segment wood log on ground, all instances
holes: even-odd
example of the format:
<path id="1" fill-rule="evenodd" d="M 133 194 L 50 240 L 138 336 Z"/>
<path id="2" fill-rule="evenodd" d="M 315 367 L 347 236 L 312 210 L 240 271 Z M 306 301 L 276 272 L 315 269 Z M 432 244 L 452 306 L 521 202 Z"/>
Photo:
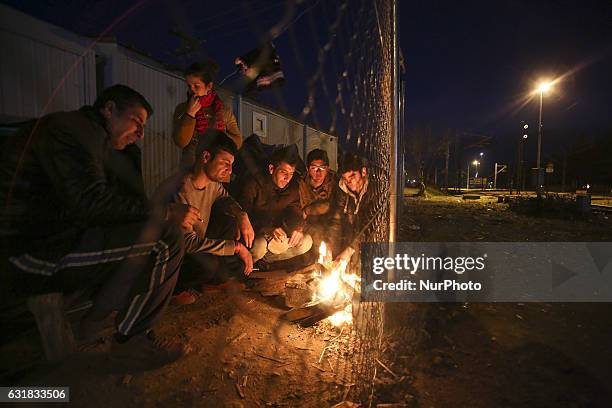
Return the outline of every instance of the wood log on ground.
<path id="1" fill-rule="evenodd" d="M 255 271 L 250 274 L 249 274 L 248 278 L 253 279 L 270 279 L 287 278 L 288 272 L 285 270 L 275 270 L 271 271 Z"/>
<path id="2" fill-rule="evenodd" d="M 319 264 L 318 263 L 314 263 L 298 269 L 292 270 L 281 269 L 266 271 L 256 271 L 252 272 L 249 276 L 250 279 L 271 279 L 288 278 L 297 274 L 304 274 L 309 273 L 317 269 Z"/>
<path id="3" fill-rule="evenodd" d="M 314 294 L 314 289 L 310 283 L 313 279 L 310 275 L 299 274 L 301 275 L 296 275 L 285 282 L 285 304 L 289 307 L 300 307 L 303 305 L 312 301 Z"/>
<path id="4" fill-rule="evenodd" d="M 256 292 L 266 292 L 279 291 L 281 292 L 285 290 L 286 279 L 280 279 L 270 280 L 265 279 L 257 281 L 250 289 Z"/>
<path id="5" fill-rule="evenodd" d="M 328 304 L 317 301 L 298 308 L 295 308 L 287 312 L 284 316 L 285 319 L 298 324 L 303 327 L 309 327 L 343 309 L 345 305 L 343 304 Z"/>

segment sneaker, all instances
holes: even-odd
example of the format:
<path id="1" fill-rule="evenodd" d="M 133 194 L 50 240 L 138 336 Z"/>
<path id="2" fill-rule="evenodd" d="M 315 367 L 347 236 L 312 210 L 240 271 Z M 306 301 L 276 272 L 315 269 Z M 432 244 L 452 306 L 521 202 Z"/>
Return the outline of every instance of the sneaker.
<path id="1" fill-rule="evenodd" d="M 197 299 L 196 295 L 190 291 L 183 291 L 177 295 L 172 297 L 171 302 L 172 305 L 190 305 L 195 303 Z"/>
<path id="2" fill-rule="evenodd" d="M 110 351 L 110 359 L 117 363 L 129 365 L 132 369 L 154 369 L 171 363 L 188 354 L 192 349 L 188 342 L 177 337 L 157 337 L 153 331 L 136 335 L 123 342 L 118 341 L 117 335 L 113 340 Z"/>

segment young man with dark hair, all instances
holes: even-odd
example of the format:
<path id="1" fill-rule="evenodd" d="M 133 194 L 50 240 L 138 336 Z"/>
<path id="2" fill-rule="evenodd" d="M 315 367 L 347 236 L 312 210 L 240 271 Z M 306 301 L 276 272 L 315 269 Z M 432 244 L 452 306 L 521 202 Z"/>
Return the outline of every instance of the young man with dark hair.
<path id="1" fill-rule="evenodd" d="M 314 149 L 307 154 L 307 172 L 305 176 L 299 180 L 300 202 L 306 223 L 305 230 L 313 237 L 315 248 L 324 238 L 327 230 L 326 221 L 326 216 L 330 207 L 330 200 L 334 186 L 338 183 L 336 175 L 329 167 L 329 159 L 325 150 L 319 149 Z"/>
<path id="2" fill-rule="evenodd" d="M 343 159 L 339 168 L 340 180 L 332 198 L 330 213 L 330 235 L 332 239 L 333 254 L 338 259 L 349 261 L 358 247 L 365 232 L 365 228 L 372 215 L 372 196 L 365 161 L 356 155 L 347 154 Z"/>
<path id="3" fill-rule="evenodd" d="M 248 179 L 238 197 L 238 201 L 253 222 L 255 238 L 251 252 L 254 262 L 264 259 L 265 263 L 290 259 L 307 252 L 312 247 L 312 238 L 303 232 L 304 221 L 300 204 L 299 191 L 298 185 L 293 178 L 299 157 L 291 147 L 286 147 L 278 150 L 272 154 L 261 184 L 254 178 Z"/>
<path id="4" fill-rule="evenodd" d="M 112 350 L 115 356 L 138 355 L 153 365 L 174 361 L 188 350 L 184 342 L 155 340 L 149 329 L 160 318 L 174 289 L 183 256 L 183 239 L 177 224 L 151 219 L 141 176 L 139 158 L 125 153 L 135 142 L 144 138 L 144 129 L 152 109 L 143 96 L 127 86 L 116 85 L 103 91 L 92 107 L 86 106 L 77 111 L 54 113 L 41 118 L 27 128 L 7 140 L 0 166 L 0 192 L 2 207 L 0 233 L 16 283 L 26 284 L 31 293 L 37 283 L 39 293 L 65 293 L 86 287 L 93 290 L 93 305 L 81 322 L 79 333 L 82 340 L 93 335 L 116 312 L 116 330 Z M 179 209 L 169 208 L 164 217 L 182 219 L 186 214 Z"/>
<path id="5" fill-rule="evenodd" d="M 229 195 L 221 183 L 232 174 L 232 166 L 237 150 L 236 145 L 225 133 L 210 128 L 199 141 L 196 150 L 196 162 L 186 174 L 173 176 L 160 185 L 155 196 L 164 201 L 163 197 L 169 197 L 176 205 L 185 206 L 189 215 L 182 224 L 185 240 L 185 250 L 191 265 L 198 269 L 197 273 L 202 276 L 207 283 L 222 283 L 230 277 L 237 277 L 250 274 L 253 267 L 252 257 L 246 246 L 251 246 L 254 237 L 254 233 L 248 216 Z M 223 214 L 216 212 L 216 220 L 211 216 L 217 204 L 221 204 Z M 237 235 L 242 235 L 245 245 L 239 241 Z"/>

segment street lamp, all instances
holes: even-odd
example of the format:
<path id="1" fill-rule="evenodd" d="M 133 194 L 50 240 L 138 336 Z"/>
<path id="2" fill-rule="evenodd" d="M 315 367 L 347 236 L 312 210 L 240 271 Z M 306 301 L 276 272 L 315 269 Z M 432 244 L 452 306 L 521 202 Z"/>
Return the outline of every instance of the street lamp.
<path id="1" fill-rule="evenodd" d="M 481 183 L 480 181 L 481 190 L 483 187 L 484 189 L 483 184 L 483 178 L 480 174 L 479 171 L 480 163 L 482 162 L 484 154 L 485 153 L 481 152 L 479 153 L 480 159 L 480 161 L 478 161 L 477 166 L 477 170 L 476 177 L 480 176 Z"/>
<path id="2" fill-rule="evenodd" d="M 468 163 L 467 174 L 466 190 L 467 189 L 469 189 L 470 170 L 470 163 Z M 481 163 L 477 160 L 474 160 L 471 164 L 475 166 L 477 166 Z M 478 167 L 477 169 L 477 174 L 478 172 Z"/>
<path id="3" fill-rule="evenodd" d="M 542 184 L 541 173 L 541 143 L 543 126 L 542 123 L 543 99 L 543 94 L 549 91 L 552 86 L 552 82 L 544 81 L 538 85 L 537 92 L 541 93 L 540 94 L 539 117 L 538 139 L 537 150 L 537 161 L 536 165 L 537 169 L 537 195 L 539 199 L 542 193 L 541 188 Z"/>

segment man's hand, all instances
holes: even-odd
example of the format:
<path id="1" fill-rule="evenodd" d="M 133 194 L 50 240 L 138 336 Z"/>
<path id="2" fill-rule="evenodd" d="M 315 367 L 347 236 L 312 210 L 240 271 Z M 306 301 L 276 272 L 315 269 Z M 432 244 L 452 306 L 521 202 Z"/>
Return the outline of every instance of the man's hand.
<path id="1" fill-rule="evenodd" d="M 179 203 L 170 203 L 167 208 L 167 214 L 166 219 L 179 225 L 186 231 L 192 231 L 194 223 L 201 221 L 200 214 L 199 210 L 196 208 L 187 204 Z"/>
<path id="2" fill-rule="evenodd" d="M 278 227 L 279 228 L 275 228 L 272 232 L 272 236 L 278 241 L 282 241 L 285 239 L 287 239 L 287 236 L 285 232 L 282 228 Z"/>
<path id="3" fill-rule="evenodd" d="M 192 95 L 189 99 L 187 110 L 187 114 L 193 117 L 195 117 L 197 113 L 201 108 L 201 105 L 198 97 L 194 95 Z"/>
<path id="4" fill-rule="evenodd" d="M 298 246 L 302 243 L 304 238 L 304 234 L 300 231 L 294 230 L 289 241 L 289 247 L 293 247 Z"/>
<path id="5" fill-rule="evenodd" d="M 347 262 L 349 262 L 351 258 L 355 251 L 353 248 L 349 247 L 347 247 L 341 252 L 337 255 L 336 260 L 343 260 Z"/>
<path id="6" fill-rule="evenodd" d="M 241 213 L 239 224 L 240 223 L 239 227 L 241 234 L 244 239 L 245 244 L 247 248 L 251 248 L 255 236 L 252 224 L 251 225 L 247 212 Z"/>
<path id="7" fill-rule="evenodd" d="M 245 246 L 238 242 L 236 242 L 236 248 L 235 253 L 239 255 L 240 259 L 244 262 L 245 266 L 244 273 L 247 277 L 252 272 L 253 268 L 253 260 L 251 254 Z"/>

